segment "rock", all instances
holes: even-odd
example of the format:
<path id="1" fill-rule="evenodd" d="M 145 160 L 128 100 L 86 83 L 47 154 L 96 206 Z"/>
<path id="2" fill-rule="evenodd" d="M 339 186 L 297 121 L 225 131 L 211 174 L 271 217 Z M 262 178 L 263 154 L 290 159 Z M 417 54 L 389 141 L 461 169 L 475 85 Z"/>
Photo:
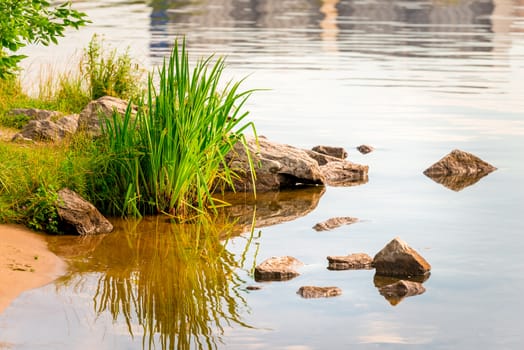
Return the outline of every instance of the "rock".
<path id="1" fill-rule="evenodd" d="M 358 221 L 358 219 L 357 218 L 349 217 L 334 217 L 320 223 L 318 223 L 312 228 L 318 231 L 326 231 L 334 229 L 339 227 L 343 225 L 347 225 L 352 224 Z"/>
<path id="2" fill-rule="evenodd" d="M 301 297 L 306 298 L 321 298 L 332 297 L 337 296 L 342 294 L 342 290 L 337 287 L 328 287 L 306 286 L 301 286 L 297 292 Z"/>
<path id="3" fill-rule="evenodd" d="M 429 177 L 440 175 L 476 175 L 480 173 L 487 174 L 497 169 L 496 168 L 483 160 L 470 153 L 456 149 L 428 168 L 424 172 L 425 175 Z"/>
<path id="4" fill-rule="evenodd" d="M 56 111 L 44 110 L 32 108 L 17 108 L 9 111 L 8 114 L 14 116 L 20 115 L 24 115 L 28 117 L 32 120 L 49 120 L 54 119 L 60 117 L 63 113 Z"/>
<path id="5" fill-rule="evenodd" d="M 255 167 L 256 179 L 255 183 L 257 192 L 272 191 L 295 186 L 301 184 L 324 184 L 324 178 L 316 161 L 307 155 L 305 151 L 288 145 L 270 142 L 264 138 L 259 137 L 258 142 L 252 138 L 247 140 L 247 146 L 252 158 Z M 231 152 L 226 156 L 226 160 L 232 169 L 241 177 L 236 181 L 234 186 L 236 191 L 252 191 L 253 187 L 247 154 L 242 143 L 238 141 Z"/>
<path id="6" fill-rule="evenodd" d="M 113 229 L 113 225 L 90 203 L 86 201 L 73 191 L 65 188 L 58 192 L 59 199 L 57 204 L 58 214 L 64 226 L 68 228 L 71 227 L 80 235 L 89 235 L 107 233 L 111 232 Z"/>
<path id="7" fill-rule="evenodd" d="M 387 299 L 390 304 L 394 306 L 400 303 L 403 299 L 407 297 L 412 296 L 423 294 L 426 290 L 421 283 L 403 280 L 399 280 L 398 282 L 384 286 L 379 289 L 379 293 Z"/>
<path id="8" fill-rule="evenodd" d="M 255 267 L 255 281 L 282 281 L 291 279 L 299 275 L 299 274 L 295 269 L 303 265 L 303 263 L 293 257 L 289 256 L 285 256 L 281 257 L 274 257 L 267 259 L 259 265 Z"/>
<path id="9" fill-rule="evenodd" d="M 357 253 L 344 256 L 327 256 L 328 264 L 328 269 L 333 270 L 363 269 L 371 269 L 373 260 L 368 254 L 362 253 Z"/>
<path id="10" fill-rule="evenodd" d="M 402 277 L 423 275 L 429 272 L 431 268 L 430 264 L 412 248 L 407 245 L 404 241 L 397 237 L 389 243 L 379 252 L 374 257 L 372 266 L 375 267 L 377 274 L 387 276 Z"/>
<path id="11" fill-rule="evenodd" d="M 326 184 L 330 186 L 354 186 L 364 184 L 368 182 L 368 171 L 369 167 L 365 165 L 362 165 L 343 160 L 344 161 L 328 162 L 327 164 L 320 166 L 321 173 L 322 173 Z"/>
<path id="12" fill-rule="evenodd" d="M 79 123 L 79 130 L 84 132 L 93 137 L 101 136 L 101 121 L 112 116 L 114 112 L 115 112 L 123 116 L 128 106 L 128 101 L 109 96 L 103 96 L 96 100 L 92 101 L 81 111 L 78 123 Z M 136 107 L 132 110 L 136 113 Z"/>
<path id="13" fill-rule="evenodd" d="M 70 115 L 59 119 L 56 123 L 50 120 L 31 120 L 24 127 L 19 134 L 16 134 L 11 141 L 25 140 L 44 141 L 59 141 L 69 135 L 73 135 L 76 131 L 78 126 L 78 115 Z"/>
<path id="14" fill-rule="evenodd" d="M 374 148 L 368 145 L 361 145 L 355 148 L 359 151 L 359 152 L 363 154 L 367 154 L 375 150 L 374 149 Z"/>
<path id="15" fill-rule="evenodd" d="M 320 145 L 312 148 L 312 151 L 322 154 L 323 154 L 336 158 L 342 159 L 346 159 L 348 155 L 347 151 L 342 147 L 324 146 Z"/>
<path id="16" fill-rule="evenodd" d="M 251 286 L 247 286 L 246 289 L 250 291 L 254 291 L 262 289 L 262 287 L 261 286 L 253 285 L 249 285 Z"/>

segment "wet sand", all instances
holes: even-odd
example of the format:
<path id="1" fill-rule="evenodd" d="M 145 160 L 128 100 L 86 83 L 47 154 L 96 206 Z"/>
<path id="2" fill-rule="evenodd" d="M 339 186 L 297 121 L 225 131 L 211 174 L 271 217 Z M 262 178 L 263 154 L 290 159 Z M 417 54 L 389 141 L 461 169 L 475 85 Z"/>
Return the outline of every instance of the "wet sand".
<path id="1" fill-rule="evenodd" d="M 0 314 L 8 307 L 11 302 L 19 296 L 22 292 L 48 284 L 65 272 L 66 266 L 65 262 L 49 251 L 44 236 L 33 232 L 19 225 L 0 225 Z"/>

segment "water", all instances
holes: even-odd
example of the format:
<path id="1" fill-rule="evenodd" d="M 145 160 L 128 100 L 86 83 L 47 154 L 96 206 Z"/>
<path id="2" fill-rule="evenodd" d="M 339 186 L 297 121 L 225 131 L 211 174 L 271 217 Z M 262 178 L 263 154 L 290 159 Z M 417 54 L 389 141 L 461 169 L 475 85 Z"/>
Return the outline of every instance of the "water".
<path id="1" fill-rule="evenodd" d="M 270 89 L 255 93 L 249 102 L 250 118 L 256 123 L 258 132 L 272 140 L 309 148 L 318 144 L 345 146 L 352 161 L 370 165 L 369 182 L 361 186 L 310 191 L 261 199 L 257 205 L 258 227 L 251 236 L 248 229 L 253 206 L 246 206 L 241 228 L 231 228 L 237 236 L 227 241 L 225 253 L 212 241 L 202 258 L 200 246 L 172 241 L 170 230 L 181 230 L 154 218 L 135 227 L 125 227 L 98 241 L 77 242 L 79 250 L 61 253 L 73 258 L 70 274 L 52 285 L 22 294 L 0 318 L 0 343 L 15 349 L 121 349 L 148 348 L 152 340 L 157 348 L 292 349 L 356 348 L 493 349 L 519 349 L 524 346 L 522 255 L 524 245 L 522 216 L 524 163 L 524 3 L 518 0 L 454 1 L 297 1 L 114 1 L 79 1 L 75 5 L 89 14 L 94 23 L 89 28 L 68 34 L 57 48 L 28 48 L 31 58 L 25 61 L 28 82 L 47 63 L 63 65 L 86 45 L 93 33 L 103 34 L 107 43 L 123 50 L 129 46 L 132 54 L 148 68 L 160 64 L 177 35 L 186 35 L 193 57 L 215 53 L 227 56 L 227 76 L 235 80 L 248 76 L 243 87 Z M 328 271 L 326 256 L 362 252 L 372 255 L 398 235 L 430 261 L 433 270 L 422 295 L 407 298 L 393 308 L 378 292 L 373 283 L 373 271 Z M 453 191 L 422 175 L 423 170 L 456 147 L 474 153 L 499 169 L 460 191 Z M 245 287 L 257 284 L 249 274 L 253 265 L 271 256 L 292 255 L 305 263 L 301 276 L 287 282 L 264 283 L 259 291 L 248 291 Z M 306 300 L 294 294 L 301 285 L 338 285 L 344 293 L 332 299 Z M 334 216 L 356 216 L 361 222 L 326 232 L 315 232 L 313 225 Z M 364 142 L 377 149 L 364 157 L 353 148 Z M 149 309 L 129 300 L 156 301 L 157 309 Z M 69 241 L 52 242 L 56 249 L 69 245 Z M 184 263 L 184 251 L 193 263 Z"/>

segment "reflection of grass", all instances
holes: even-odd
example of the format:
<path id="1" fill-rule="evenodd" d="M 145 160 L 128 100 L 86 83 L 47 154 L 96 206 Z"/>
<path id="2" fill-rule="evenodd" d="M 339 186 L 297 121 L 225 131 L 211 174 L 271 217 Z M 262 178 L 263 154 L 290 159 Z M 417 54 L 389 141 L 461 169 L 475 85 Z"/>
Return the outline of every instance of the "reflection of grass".
<path id="1" fill-rule="evenodd" d="M 162 223 L 160 217 L 149 221 L 145 220 L 136 227 L 125 227 L 129 234 L 128 244 L 122 245 L 122 237 L 115 239 L 108 237 L 114 244 L 106 240 L 99 245 L 94 253 L 94 260 L 108 267 L 100 279 L 94 299 L 97 314 L 109 311 L 115 321 L 120 317 L 125 318 L 130 334 L 133 335 L 132 324 L 137 321 L 144 331 L 143 348 L 149 348 L 160 345 L 164 349 L 215 348 L 225 327 L 234 324 L 246 326 L 240 319 L 239 307 L 246 307 L 246 302 L 238 291 L 241 281 L 235 271 L 237 267 L 234 255 L 226 250 L 218 238 L 230 228 L 206 221 L 192 224 L 176 225 Z"/>

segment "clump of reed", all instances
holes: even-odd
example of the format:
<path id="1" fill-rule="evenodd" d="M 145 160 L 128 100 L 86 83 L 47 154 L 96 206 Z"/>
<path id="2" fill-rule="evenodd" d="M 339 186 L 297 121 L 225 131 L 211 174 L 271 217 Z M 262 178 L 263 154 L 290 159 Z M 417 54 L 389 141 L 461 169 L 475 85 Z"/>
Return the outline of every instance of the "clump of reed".
<path id="1" fill-rule="evenodd" d="M 219 204 L 213 197 L 213 193 L 220 184 L 231 184 L 234 176 L 225 161 L 225 157 L 235 143 L 243 141 L 243 132 L 250 127 L 254 129 L 253 123 L 243 122 L 248 113 L 241 110 L 252 91 L 239 91 L 240 82 L 229 82 L 221 89 L 220 84 L 225 65 L 223 58 L 216 59 L 212 56 L 198 61 L 191 70 L 185 40 L 180 44 L 176 41 L 171 55 L 157 71 L 158 76 L 149 75 L 147 99 L 138 103 L 138 112 L 134 116 L 130 104 L 124 117 L 115 115 L 103 126 L 104 144 L 103 156 L 96 171 L 97 180 L 95 193 L 100 194 L 97 199 L 98 204 L 111 214 L 138 216 L 153 213 L 167 213 L 180 218 L 187 218 L 194 214 L 203 213 Z M 157 79 L 159 83 L 157 88 L 153 82 Z"/>

